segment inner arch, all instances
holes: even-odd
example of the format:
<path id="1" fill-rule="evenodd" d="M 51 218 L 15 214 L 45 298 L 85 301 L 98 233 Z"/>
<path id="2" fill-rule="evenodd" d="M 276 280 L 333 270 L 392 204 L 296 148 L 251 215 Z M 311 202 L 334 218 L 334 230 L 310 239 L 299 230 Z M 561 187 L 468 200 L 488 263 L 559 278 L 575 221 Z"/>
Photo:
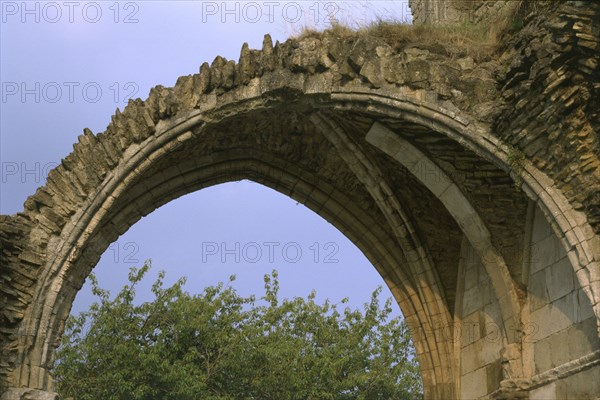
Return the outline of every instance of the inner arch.
<path id="1" fill-rule="evenodd" d="M 31 351 L 21 354 L 20 384 L 43 388 L 52 387 L 46 371 L 53 363 L 53 353 L 75 294 L 106 248 L 141 218 L 167 202 L 197 190 L 233 180 L 248 179 L 272 188 L 302 203 L 333 224 L 359 248 L 377 269 L 394 295 L 412 331 L 417 333 L 414 342 L 419 359 L 426 393 L 439 398 L 453 397 L 452 334 L 435 328 L 450 326 L 448 304 L 439 301 L 452 295 L 456 276 L 451 264 L 457 260 L 461 236 L 460 229 L 440 201 L 399 165 L 393 166 L 393 185 L 384 184 L 378 196 L 371 195 L 369 182 L 380 182 L 381 174 L 362 180 L 358 177 L 360 169 L 349 168 L 352 158 L 342 157 L 327 135 L 328 127 L 317 127 L 310 117 L 314 109 L 313 98 L 285 101 L 267 96 L 253 101 L 241 101 L 239 111 L 225 106 L 217 113 L 182 112 L 177 117 L 159 122 L 155 133 L 140 143 L 131 143 L 114 169 L 105 176 L 96 194 L 88 198 L 59 236 L 49 242 L 50 256 L 41 280 L 49 284 L 38 287 L 36 297 L 45 305 L 39 310 L 41 315 L 29 319 L 25 327 L 24 344 Z M 365 112 L 354 125 L 336 129 L 349 141 L 363 140 L 372 121 Z M 406 227 L 393 226 L 383 212 L 383 203 L 394 196 L 402 196 L 403 202 L 393 202 L 395 209 L 388 209 L 387 214 L 405 215 Z M 425 264 L 405 255 L 414 254 L 417 243 L 425 243 L 434 263 Z M 441 225 L 445 225 L 444 239 L 435 241 L 427 234 Z M 366 173 L 372 173 L 386 164 L 372 163 Z M 361 157 L 377 157 L 368 146 Z M 410 209 L 401 210 L 397 208 L 410 199 Z M 438 268 L 446 257 L 450 268 Z M 401 246 L 397 232 L 406 232 Z M 447 274 L 443 280 L 438 277 L 440 271 Z M 41 330 L 49 333 L 42 336 L 35 334 Z M 333 119 L 333 114 L 321 114 Z"/>
<path id="2" fill-rule="evenodd" d="M 194 182 L 193 186 L 183 185 L 174 190 L 172 183 L 173 177 L 164 171 L 160 179 L 154 181 L 154 185 L 138 192 L 134 184 L 120 202 L 112 201 L 114 211 L 108 214 L 101 220 L 96 220 L 96 232 L 86 242 L 86 246 L 78 250 L 79 255 L 74 257 L 75 262 L 65 273 L 67 281 L 61 286 L 53 307 L 53 335 L 47 335 L 43 344 L 46 360 L 39 360 L 40 364 L 50 366 L 53 361 L 53 348 L 59 339 L 56 335 L 61 331 L 74 297 L 88 274 L 108 245 L 144 215 L 179 196 L 213 185 L 239 179 L 250 179 L 277 190 L 303 203 L 333 224 L 363 251 L 365 255 L 377 269 L 396 298 L 410 326 L 421 332 L 430 332 L 435 323 L 425 318 L 419 292 L 419 284 L 397 266 L 406 264 L 402 251 L 395 244 L 393 237 L 366 213 L 335 188 L 325 182 L 311 180 L 307 172 L 278 169 L 273 157 L 269 163 L 248 157 L 248 151 L 232 151 L 227 154 L 228 161 L 189 170 L 180 165 L 179 173 L 184 171 L 181 182 Z M 414 342 L 425 370 L 439 364 L 440 344 L 433 335 L 427 335 Z M 143 193 L 135 198 L 134 193 Z M 28 365 L 28 360 L 24 360 L 23 365 Z"/>

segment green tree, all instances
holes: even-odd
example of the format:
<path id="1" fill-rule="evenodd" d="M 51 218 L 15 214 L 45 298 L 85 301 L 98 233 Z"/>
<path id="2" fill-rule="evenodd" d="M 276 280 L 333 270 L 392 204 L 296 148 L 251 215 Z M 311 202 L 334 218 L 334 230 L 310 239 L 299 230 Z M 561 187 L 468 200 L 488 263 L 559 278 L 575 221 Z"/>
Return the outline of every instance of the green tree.
<path id="1" fill-rule="evenodd" d="M 101 289 L 92 274 L 92 292 L 99 298 L 88 311 L 68 319 L 62 343 L 59 348 L 54 372 L 59 394 L 65 399 L 72 398 L 79 400 L 222 399 L 422 399 L 422 387 L 414 352 L 405 322 L 397 318 L 389 319 L 391 298 L 381 308 L 378 299 L 381 288 L 376 289 L 363 311 L 346 308 L 342 311 L 328 301 L 317 305 L 314 292 L 306 299 L 298 298 L 279 300 L 277 272 L 265 276 L 265 294 L 258 301 L 253 297 L 241 297 L 229 284 L 207 287 L 201 294 L 193 295 L 183 290 L 184 278 L 167 288 L 163 285 L 164 271 L 152 286 L 153 301 L 135 305 L 135 289 L 150 267 L 149 261 L 142 268 L 130 270 L 128 283 L 112 301 L 108 292 Z"/>

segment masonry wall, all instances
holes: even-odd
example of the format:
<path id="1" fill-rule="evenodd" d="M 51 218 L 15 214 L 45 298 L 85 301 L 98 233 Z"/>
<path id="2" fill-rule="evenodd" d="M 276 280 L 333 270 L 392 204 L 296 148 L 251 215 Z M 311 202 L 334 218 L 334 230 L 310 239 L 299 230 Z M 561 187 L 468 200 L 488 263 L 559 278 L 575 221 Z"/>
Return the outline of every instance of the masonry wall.
<path id="1" fill-rule="evenodd" d="M 503 325 L 499 305 L 489 277 L 481 261 L 468 241 L 463 239 L 460 270 L 459 274 L 464 290 L 462 298 L 457 300 L 457 307 L 460 317 L 456 325 L 460 327 L 460 335 L 458 344 L 460 353 L 460 364 L 459 368 L 461 385 L 460 394 L 460 399 L 469 399 L 478 398 L 486 395 L 498 388 L 502 375 L 500 352 L 503 347 L 502 334 Z"/>
<path id="2" fill-rule="evenodd" d="M 577 279 L 564 250 L 541 211 L 537 207 L 533 219 L 529 272 L 529 298 L 530 323 L 525 325 L 524 346 L 529 346 L 532 357 L 525 359 L 533 376 L 540 376 L 534 382 L 538 381 L 543 384 L 532 391 L 530 399 L 572 399 L 595 398 L 600 391 L 600 365 L 582 368 L 591 363 L 586 357 L 600 350 L 600 341 L 597 336 L 596 320 L 588 298 L 579 285 Z M 559 379 L 544 379 L 548 375 L 558 375 Z"/>
<path id="3" fill-rule="evenodd" d="M 416 23 L 432 24 L 437 23 L 451 23 L 472 22 L 476 23 L 496 17 L 506 10 L 514 6 L 518 3 L 513 0 L 498 1 L 480 0 L 411 0 L 409 2 L 413 16 L 413 21 Z"/>

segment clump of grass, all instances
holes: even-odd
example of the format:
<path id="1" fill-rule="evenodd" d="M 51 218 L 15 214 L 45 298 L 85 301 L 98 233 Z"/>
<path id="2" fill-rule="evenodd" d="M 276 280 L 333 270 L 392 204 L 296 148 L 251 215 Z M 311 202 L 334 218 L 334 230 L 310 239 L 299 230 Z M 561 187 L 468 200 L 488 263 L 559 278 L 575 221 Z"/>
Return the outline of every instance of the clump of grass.
<path id="1" fill-rule="evenodd" d="M 343 24 L 334 24 L 325 31 L 320 32 L 313 28 L 306 28 L 296 37 L 300 39 L 314 37 L 318 38 L 328 34 L 341 40 L 355 40 L 366 37 L 373 37 L 382 40 L 395 50 L 400 51 L 408 47 L 419 47 L 442 53 L 454 58 L 470 56 L 477 60 L 488 59 L 496 48 L 496 41 L 489 33 L 489 27 L 484 24 L 468 24 L 422 25 L 412 25 L 405 23 L 397 23 L 393 21 L 380 20 L 355 30 Z"/>
<path id="2" fill-rule="evenodd" d="M 476 61 L 486 61 L 491 59 L 502 43 L 507 35 L 513 34 L 524 26 L 525 16 L 532 11 L 541 11 L 540 1 L 526 0 L 518 0 L 510 7 L 491 21 L 478 23 L 465 22 L 441 24 L 427 24 L 413 25 L 405 21 L 379 19 L 373 22 L 359 24 L 335 22 L 329 28 L 322 32 L 312 27 L 306 27 L 295 36 L 299 39 L 329 35 L 344 40 L 354 40 L 370 36 L 382 40 L 398 51 L 408 47 L 420 47 L 455 58 L 471 56 Z M 542 3 L 557 4 L 551 0 Z"/>
<path id="3" fill-rule="evenodd" d="M 400 50 L 409 46 L 416 46 L 431 49 L 437 52 L 444 52 L 449 56 L 455 58 L 470 56 L 476 59 L 483 59 L 488 57 L 492 54 L 496 44 L 494 39 L 488 34 L 489 28 L 484 24 L 457 23 L 440 25 L 398 25 L 385 21 L 380 21 L 366 28 L 366 34 L 382 38 L 394 49 Z"/>

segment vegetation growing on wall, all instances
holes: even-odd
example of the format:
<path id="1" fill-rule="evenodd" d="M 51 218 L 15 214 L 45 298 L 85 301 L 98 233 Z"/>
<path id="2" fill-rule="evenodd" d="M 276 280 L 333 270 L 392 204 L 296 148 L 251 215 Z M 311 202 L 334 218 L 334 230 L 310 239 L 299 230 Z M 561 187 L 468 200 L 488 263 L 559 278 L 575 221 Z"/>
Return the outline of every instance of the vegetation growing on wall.
<path id="1" fill-rule="evenodd" d="M 392 20 L 381 18 L 374 22 L 365 24 L 348 23 L 337 21 L 328 29 L 322 32 L 308 26 L 298 35 L 299 39 L 310 37 L 318 38 L 329 35 L 339 39 L 356 40 L 360 38 L 369 37 L 380 39 L 397 51 L 410 47 L 416 47 L 429 49 L 436 53 L 443 54 L 453 58 L 470 57 L 479 62 L 490 60 L 505 41 L 506 36 L 510 35 L 523 28 L 526 16 L 533 12 L 538 13 L 557 2 L 549 1 L 519 0 L 511 7 L 490 21 L 484 21 L 475 23 L 467 21 L 432 25 L 426 24 L 411 24 L 406 21 Z"/>
<path id="2" fill-rule="evenodd" d="M 525 154 L 519 149 L 511 145 L 508 145 L 508 163 L 511 170 L 512 176 L 514 180 L 514 185 L 516 190 L 521 190 L 523 182 L 522 175 L 524 171 Z"/>

